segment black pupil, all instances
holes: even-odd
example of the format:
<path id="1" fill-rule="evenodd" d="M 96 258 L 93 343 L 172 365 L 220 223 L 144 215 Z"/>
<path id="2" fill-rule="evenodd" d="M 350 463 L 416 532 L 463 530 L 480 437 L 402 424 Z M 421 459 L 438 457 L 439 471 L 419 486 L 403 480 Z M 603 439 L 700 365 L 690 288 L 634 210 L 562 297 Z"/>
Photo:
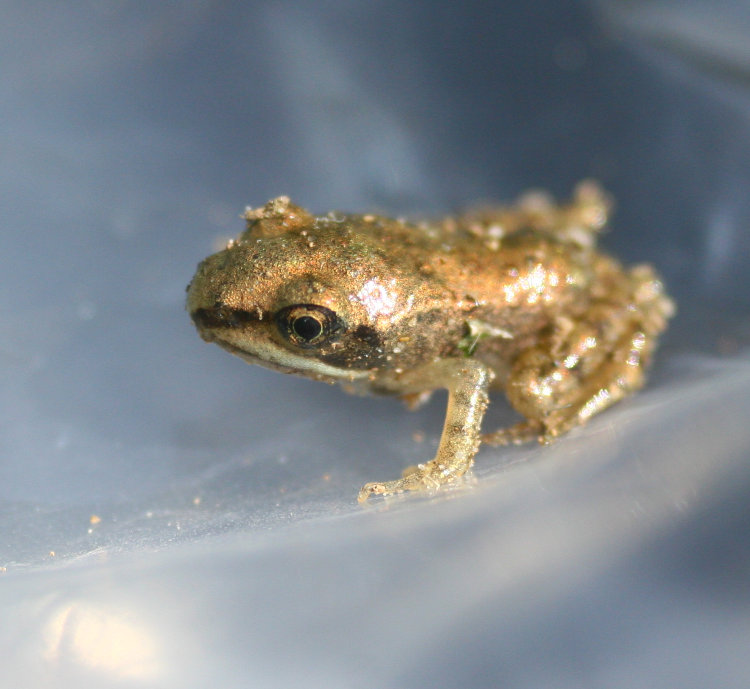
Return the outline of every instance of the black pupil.
<path id="1" fill-rule="evenodd" d="M 311 341 L 318 337 L 322 331 L 322 326 L 319 320 L 310 316 L 301 316 L 293 320 L 293 330 L 297 336 L 306 341 Z"/>

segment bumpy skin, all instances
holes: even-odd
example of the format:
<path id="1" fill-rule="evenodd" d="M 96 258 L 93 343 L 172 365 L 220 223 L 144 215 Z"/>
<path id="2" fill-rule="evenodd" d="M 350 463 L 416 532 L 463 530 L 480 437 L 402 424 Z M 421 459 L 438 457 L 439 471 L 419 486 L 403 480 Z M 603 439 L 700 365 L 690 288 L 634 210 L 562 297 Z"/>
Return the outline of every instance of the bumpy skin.
<path id="1" fill-rule="evenodd" d="M 557 206 L 541 192 L 525 196 L 516 206 L 485 208 L 434 223 L 413 224 L 377 216 L 332 214 L 316 217 L 281 196 L 257 210 L 246 210 L 247 230 L 224 250 L 202 261 L 188 289 L 187 308 L 202 337 L 253 363 L 331 383 L 342 383 L 349 392 L 399 395 L 413 407 L 439 387 L 449 391 L 446 419 L 436 458 L 405 471 L 402 479 L 364 485 L 359 497 L 435 488 L 466 473 L 481 442 L 500 444 L 538 439 L 547 443 L 640 387 L 653 350 L 674 309 L 654 271 L 647 264 L 628 269 L 595 248 L 597 235 L 607 221 L 608 201 L 595 184 L 581 183 L 570 206 Z M 481 437 L 480 428 L 491 388 L 504 390 L 512 406 L 526 418 L 522 423 Z"/>

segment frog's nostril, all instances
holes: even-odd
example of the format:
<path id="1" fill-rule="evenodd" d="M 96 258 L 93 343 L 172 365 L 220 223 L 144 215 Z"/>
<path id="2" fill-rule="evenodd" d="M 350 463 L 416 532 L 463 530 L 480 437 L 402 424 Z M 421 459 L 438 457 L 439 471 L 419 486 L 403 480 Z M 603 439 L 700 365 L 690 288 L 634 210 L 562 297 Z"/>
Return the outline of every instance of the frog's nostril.
<path id="1" fill-rule="evenodd" d="M 204 329 L 214 326 L 216 320 L 211 309 L 199 308 L 190 313 L 191 318 L 198 329 Z"/>
<path id="2" fill-rule="evenodd" d="M 232 325 L 231 311 L 222 306 L 211 308 L 198 308 L 191 313 L 191 317 L 196 326 L 201 329 L 231 327 Z"/>

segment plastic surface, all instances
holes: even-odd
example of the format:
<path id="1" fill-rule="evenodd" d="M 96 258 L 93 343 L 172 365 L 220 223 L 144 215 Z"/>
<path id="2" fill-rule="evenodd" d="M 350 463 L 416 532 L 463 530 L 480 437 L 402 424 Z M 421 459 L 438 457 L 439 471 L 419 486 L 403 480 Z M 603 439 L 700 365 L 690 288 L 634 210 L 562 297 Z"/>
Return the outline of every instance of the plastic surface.
<path id="1" fill-rule="evenodd" d="M 481 3 L 134 3 L 38 9 L 10 3 L 0 26 L 1 206 L 0 449 L 0 687 L 435 687 L 746 687 L 750 671 L 750 535 L 750 101 L 747 54 L 737 37 L 750 30 L 747 11 L 735 3 L 562 3 L 549 0 L 493 8 Z M 566 196 L 579 178 L 595 176 L 616 196 L 618 211 L 604 244 L 627 262 L 650 261 L 660 269 L 680 311 L 662 345 L 647 389 L 549 448 L 483 449 L 467 482 L 434 496 L 412 496 L 357 506 L 355 493 L 364 481 L 394 477 L 406 465 L 430 458 L 441 427 L 444 397 L 413 414 L 392 400 L 349 397 L 337 389 L 251 367 L 200 341 L 183 309 L 184 287 L 214 240 L 238 234 L 242 209 L 283 193 L 314 209 L 436 214 L 478 199 L 507 199 L 534 185 Z M 507 422 L 509 412 L 497 403 L 487 426 Z"/>

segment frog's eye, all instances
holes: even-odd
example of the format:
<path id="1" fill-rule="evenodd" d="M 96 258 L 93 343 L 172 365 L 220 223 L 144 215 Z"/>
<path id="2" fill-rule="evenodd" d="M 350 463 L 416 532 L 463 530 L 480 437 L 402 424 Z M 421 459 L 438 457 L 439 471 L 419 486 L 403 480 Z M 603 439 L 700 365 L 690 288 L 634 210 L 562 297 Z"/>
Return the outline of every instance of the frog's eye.
<path id="1" fill-rule="evenodd" d="M 310 343 L 314 342 L 323 333 L 323 324 L 316 316 L 304 315 L 296 318 L 291 322 L 291 327 L 296 337 Z"/>
<path id="2" fill-rule="evenodd" d="M 309 304 L 301 304 L 284 308 L 276 314 L 277 325 L 282 335 L 294 345 L 305 348 L 319 346 L 326 342 L 330 335 L 339 329 L 339 320 L 333 311 L 325 307 Z"/>

